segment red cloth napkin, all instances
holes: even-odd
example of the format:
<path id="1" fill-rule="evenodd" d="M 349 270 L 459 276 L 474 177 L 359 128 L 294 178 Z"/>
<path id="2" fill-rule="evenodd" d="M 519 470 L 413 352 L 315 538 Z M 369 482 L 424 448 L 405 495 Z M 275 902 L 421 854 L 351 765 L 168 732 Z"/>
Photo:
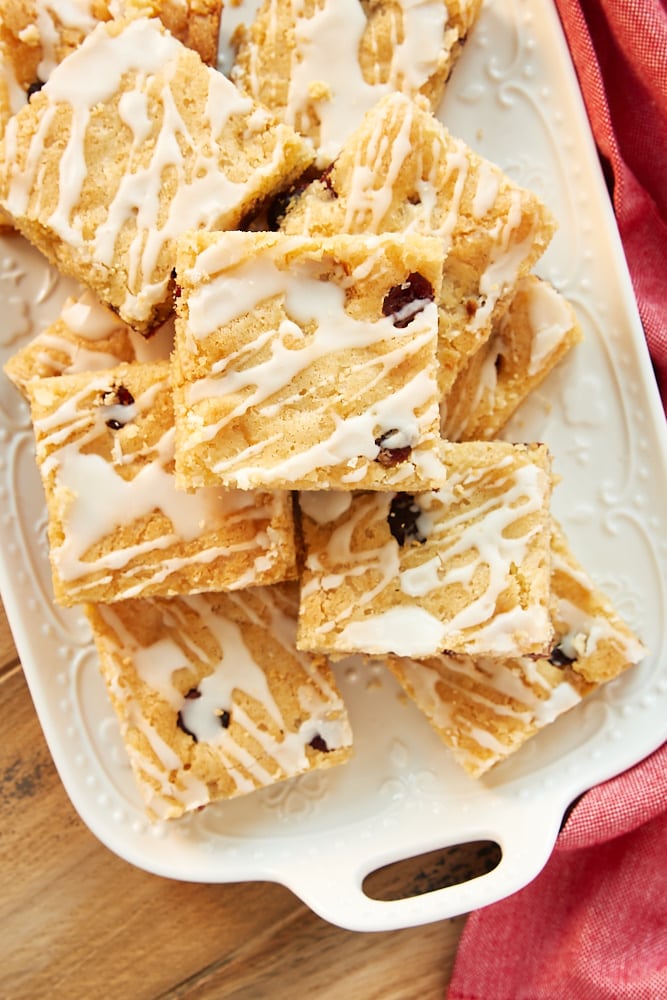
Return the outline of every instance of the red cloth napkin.
<path id="1" fill-rule="evenodd" d="M 664 0 L 556 0 L 599 152 L 613 174 L 613 203 L 638 305 L 666 411 L 667 407 L 667 11 Z"/>
<path id="2" fill-rule="evenodd" d="M 588 792 L 572 810 L 545 870 L 527 887 L 507 899 L 471 914 L 465 926 L 447 996 L 452 1000 L 667 1000 L 667 744 L 636 767 Z M 664 0 L 556 0 L 584 97 L 595 140 L 610 177 L 615 212 L 651 356 L 667 411 L 667 11 Z"/>
<path id="3" fill-rule="evenodd" d="M 661 1000 L 667 996 L 667 881 L 666 874 L 667 824 L 667 743 L 662 749 L 634 768 L 588 792 L 570 814 L 547 866 L 529 886 L 503 901 L 477 911 L 469 917 L 459 947 L 447 1000 Z"/>

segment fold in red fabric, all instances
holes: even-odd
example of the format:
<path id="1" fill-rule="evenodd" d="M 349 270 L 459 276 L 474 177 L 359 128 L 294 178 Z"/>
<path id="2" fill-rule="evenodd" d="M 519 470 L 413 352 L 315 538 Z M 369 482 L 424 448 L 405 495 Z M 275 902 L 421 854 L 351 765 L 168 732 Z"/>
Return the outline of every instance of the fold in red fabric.
<path id="1" fill-rule="evenodd" d="M 661 1000 L 667 996 L 667 894 L 665 853 L 667 846 L 667 745 L 631 770 L 589 791 L 569 815 L 548 865 L 529 886 L 505 900 L 474 912 L 468 919 L 461 941 L 447 1000 Z"/>
<path id="2" fill-rule="evenodd" d="M 598 150 L 613 175 L 613 205 L 640 313 L 666 412 L 667 399 L 667 8 L 662 0 L 556 0 Z"/>
<path id="3" fill-rule="evenodd" d="M 460 944 L 446 1000 L 667 1000 L 667 743 L 645 761 L 585 794 L 568 817 L 549 862 L 534 881 L 513 896 L 470 914 Z M 664 0 L 556 0 L 597 145 L 611 181 L 614 208 L 652 360 L 667 410 L 667 11 Z"/>

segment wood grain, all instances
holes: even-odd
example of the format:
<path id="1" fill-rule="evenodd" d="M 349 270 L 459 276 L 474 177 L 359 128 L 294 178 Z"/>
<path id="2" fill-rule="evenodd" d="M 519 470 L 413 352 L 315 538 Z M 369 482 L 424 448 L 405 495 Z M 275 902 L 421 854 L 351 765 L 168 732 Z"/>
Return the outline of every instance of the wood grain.
<path id="1" fill-rule="evenodd" d="M 9 1000 L 92 1000 L 148 1000 L 186 998 L 201 1000 L 281 1000 L 285 997 L 316 997 L 320 1000 L 443 1000 L 465 917 L 411 929 L 375 934 L 354 933 L 329 925 L 311 912 L 284 887 L 266 883 L 207 885 L 169 881 L 136 869 L 107 850 L 84 826 L 66 796 L 46 746 L 4 615 L 0 605 L 0 704 L 4 734 L 0 747 L 1 816 L 0 821 L 1 892 L 0 899 L 0 993 Z M 399 891 L 423 891 L 433 876 L 413 863 L 413 868 L 374 875 L 376 891 L 387 898 Z"/>
<path id="2" fill-rule="evenodd" d="M 4 607 L 0 601 L 0 677 L 19 663 L 18 658 L 5 612 Z"/>

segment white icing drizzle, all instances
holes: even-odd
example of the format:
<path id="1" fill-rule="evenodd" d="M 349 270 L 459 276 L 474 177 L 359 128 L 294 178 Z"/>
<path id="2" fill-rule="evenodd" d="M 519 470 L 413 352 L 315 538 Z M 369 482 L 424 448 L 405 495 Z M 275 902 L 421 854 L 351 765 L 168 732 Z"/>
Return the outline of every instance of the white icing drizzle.
<path id="1" fill-rule="evenodd" d="M 487 469 L 480 472 L 448 468 L 447 481 L 441 490 L 419 500 L 424 512 L 418 521 L 418 526 L 436 548 L 443 569 L 436 587 L 456 583 L 468 588 L 480 567 L 486 567 L 490 575 L 483 593 L 464 607 L 448 621 L 448 631 L 452 634 L 474 628 L 475 634 L 466 644 L 470 653 L 491 650 L 498 654 L 513 651 L 516 632 L 536 637 L 548 634 L 546 609 L 531 606 L 524 608 L 517 607 L 504 614 L 495 613 L 497 600 L 507 584 L 511 566 L 520 566 L 535 535 L 545 529 L 539 518 L 517 538 L 508 529 L 520 519 L 544 510 L 547 485 L 544 472 L 534 463 L 515 464 L 509 456 L 493 465 L 494 481 L 501 487 L 498 494 L 476 503 L 475 495 Z M 471 496 L 473 518 L 467 505 L 459 503 L 462 495 Z M 461 564 L 451 565 L 461 557 L 469 557 Z"/>
<path id="2" fill-rule="evenodd" d="M 503 250 L 508 246 L 512 230 L 521 220 L 515 215 L 521 208 L 520 193 L 498 229 L 498 220 L 494 210 L 502 192 L 503 175 L 498 167 L 474 155 L 465 143 L 451 135 L 444 127 L 432 133 L 424 133 L 419 124 L 425 113 L 424 108 L 400 94 L 394 94 L 381 102 L 366 121 L 371 128 L 370 136 L 356 146 L 354 159 L 344 193 L 345 210 L 343 232 L 381 232 L 391 225 L 386 217 L 393 205 L 394 189 L 400 179 L 418 199 L 410 202 L 408 230 L 438 236 L 447 254 L 451 248 L 455 227 L 461 216 L 464 192 L 468 191 L 478 229 L 492 234 Z M 430 142 L 430 146 L 416 145 L 412 133 L 416 127 L 422 140 Z"/>
<path id="3" fill-rule="evenodd" d="M 90 347 L 52 332 L 46 331 L 36 337 L 31 346 L 36 366 L 47 370 L 49 375 L 108 369 L 118 364 L 121 359 L 115 354 Z"/>
<path id="4" fill-rule="evenodd" d="M 7 149 L 11 175 L 7 203 L 10 213 L 22 217 L 30 203 L 32 213 L 43 213 L 42 221 L 95 266 L 118 267 L 121 259 L 127 268 L 126 301 L 117 304 L 126 320 L 140 324 L 148 320 L 155 305 L 165 299 L 173 260 L 164 261 L 163 248 L 188 228 L 223 226 L 227 219 L 235 219 L 258 190 L 263 177 L 273 176 L 281 163 L 284 135 L 276 130 L 273 155 L 241 180 L 232 180 L 217 145 L 223 127 L 232 116 L 246 116 L 249 133 L 269 128 L 268 113 L 254 108 L 252 101 L 216 70 L 207 69 L 208 97 L 198 122 L 203 134 L 193 134 L 179 113 L 173 90 L 176 72 L 186 49 L 153 20 L 141 18 L 127 22 L 120 36 L 111 35 L 104 24 L 98 25 L 72 55 L 55 69 L 41 92 L 49 99 L 30 143 L 25 170 L 10 167 L 17 152 L 15 125 L 8 128 Z M 124 173 L 94 225 L 94 232 L 84 237 L 83 227 L 91 225 L 91 216 L 78 208 L 91 175 L 84 150 L 89 128 L 97 107 L 111 101 L 119 93 L 118 114 L 130 136 L 129 144 L 119 143 L 119 154 L 125 162 Z M 43 152 L 57 109 L 69 108 L 70 122 L 59 166 L 59 186 L 56 207 L 50 207 L 43 192 Z M 119 255 L 119 239 L 129 233 L 129 246 Z M 170 174 L 175 181 L 173 193 L 169 194 L 164 180 Z"/>
<path id="5" fill-rule="evenodd" d="M 299 505 L 309 518 L 319 524 L 324 524 L 334 520 L 350 508 L 352 501 L 352 493 L 333 491 L 302 491 L 299 495 Z"/>
<path id="6" fill-rule="evenodd" d="M 534 246 L 536 233 L 536 221 L 521 240 L 514 239 L 514 235 L 524 220 L 523 201 L 524 193 L 515 188 L 509 192 L 510 208 L 502 221 L 498 238 L 485 268 L 479 279 L 479 290 L 484 299 L 470 323 L 470 329 L 477 330 L 488 324 L 498 301 L 505 292 L 515 284 Z"/>
<path id="7" fill-rule="evenodd" d="M 58 321 L 39 334 L 26 347 L 23 354 L 30 369 L 40 376 L 69 374 L 87 371 L 100 371 L 110 369 L 127 360 L 148 363 L 168 359 L 173 346 L 174 326 L 172 317 L 147 337 L 142 336 L 125 324 L 112 312 L 100 304 L 92 292 L 86 291 L 78 299 L 68 298 L 64 304 Z"/>
<path id="8" fill-rule="evenodd" d="M 349 134 L 361 120 L 364 114 L 384 96 L 395 91 L 415 95 L 446 65 L 458 36 L 456 30 L 447 30 L 448 14 L 445 0 L 398 0 L 394 7 L 401 24 L 392 40 L 392 58 L 382 80 L 377 65 L 374 80 L 365 80 L 359 61 L 359 51 L 367 29 L 367 18 L 360 0 L 326 0 L 306 17 L 304 0 L 292 0 L 292 10 L 295 18 L 294 41 L 286 104 L 282 112 L 284 120 L 298 131 L 309 134 L 318 126 L 317 161 L 322 167 L 335 158 Z M 251 93 L 262 99 L 262 64 L 252 54 L 246 83 Z M 278 33 L 278 1 L 269 3 L 269 36 L 281 43 Z M 315 89 L 319 89 L 323 96 L 315 98 Z M 244 79 L 237 68 L 236 78 Z M 314 116 L 310 105 L 315 102 Z"/>
<path id="9" fill-rule="evenodd" d="M 374 521 L 377 516 L 386 517 L 389 509 L 390 498 L 382 494 L 357 495 L 342 521 L 331 528 L 323 551 L 313 550 L 308 552 L 306 560 L 307 576 L 302 580 L 301 595 L 302 603 L 321 590 L 336 590 L 348 579 L 361 576 L 366 578 L 366 586 L 363 594 L 342 609 L 335 619 L 331 618 L 317 630 L 322 634 L 329 633 L 331 641 L 335 643 L 335 637 L 331 635 L 336 626 L 354 617 L 356 611 L 368 607 L 397 577 L 400 571 L 398 547 L 391 537 L 378 547 L 356 551 L 351 541 L 362 523 L 368 519 Z"/>
<path id="10" fill-rule="evenodd" d="M 433 134 L 421 128 L 419 122 L 425 110 L 398 92 L 383 100 L 366 119 L 370 134 L 356 144 L 353 162 L 346 164 L 345 190 L 337 191 L 343 207 L 342 228 L 344 232 L 383 232 L 399 225 L 404 230 L 433 235 L 441 239 L 445 256 L 456 252 L 457 231 L 464 209 L 464 199 L 470 201 L 477 239 L 487 244 L 488 258 L 481 268 L 474 293 L 478 298 L 476 313 L 464 324 L 473 335 L 487 328 L 499 300 L 515 283 L 533 252 L 539 220 L 535 218 L 527 228 L 526 192 L 510 185 L 498 167 L 472 153 L 466 144 L 452 136 L 444 129 Z M 402 201 L 400 214 L 396 213 L 395 190 L 400 184 L 411 192 L 410 205 Z M 304 229 L 313 224 L 306 210 Z M 526 230 L 519 239 L 517 234 L 524 226 Z"/>
<path id="11" fill-rule="evenodd" d="M 119 328 L 126 328 L 114 313 L 102 305 L 90 291 L 85 291 L 80 297 L 67 299 L 61 310 L 60 318 L 71 331 L 84 340 L 96 341 L 110 337 Z"/>
<path id="12" fill-rule="evenodd" d="M 221 598 L 216 595 L 199 595 L 146 604 L 160 611 L 163 622 L 162 635 L 148 646 L 141 646 L 124 625 L 113 606 L 98 608 L 126 663 L 131 662 L 139 680 L 146 686 L 149 700 L 156 694 L 175 713 L 179 713 L 182 724 L 225 770 L 237 796 L 304 771 L 311 766 L 305 749 L 317 735 L 324 740 L 330 751 L 351 746 L 352 735 L 343 702 L 318 662 L 295 648 L 296 621 L 273 597 L 272 588 L 254 588 Z M 105 672 L 116 697 L 122 702 L 130 724 L 141 731 L 148 739 L 160 766 L 139 757 L 134 764 L 158 781 L 162 798 L 174 799 L 186 810 L 209 801 L 196 781 L 190 782 L 182 760 L 158 733 L 127 688 L 110 678 L 107 659 Z M 294 675 L 294 690 L 303 718 L 295 730 L 287 722 L 264 668 L 252 653 L 239 620 L 262 629 L 283 646 L 285 669 Z M 203 669 L 204 674 L 196 685 L 196 696 L 186 697 L 174 681 L 175 672 L 184 669 Z M 261 755 L 247 747 L 248 737 L 260 749 Z M 190 626 L 193 614 L 198 628 Z M 152 797 L 150 807 L 158 811 Z"/>
<path id="13" fill-rule="evenodd" d="M 584 696 L 570 682 L 571 674 L 564 670 L 560 678 L 551 667 L 546 673 L 539 670 L 541 661 L 526 657 L 514 659 L 442 655 L 431 661 L 401 660 L 397 671 L 407 689 L 463 765 L 472 773 L 480 773 L 508 755 L 535 733 L 578 704 Z M 574 659 L 577 672 L 583 672 L 587 661 L 603 643 L 614 649 L 620 670 L 637 662 L 646 654 L 643 645 L 605 608 L 592 614 L 556 592 L 557 602 L 556 618 L 568 629 L 557 645 Z M 554 568 L 574 579 L 590 593 L 592 586 L 590 579 L 554 550 L 553 557 Z M 457 694 L 444 696 L 436 689 L 441 679 Z M 511 718 L 515 724 L 507 728 L 502 717 Z"/>
<path id="14" fill-rule="evenodd" d="M 582 697 L 566 677 L 555 682 L 541 673 L 532 659 L 526 657 L 509 660 L 490 657 L 475 659 L 468 656 L 453 656 L 444 654 L 434 659 L 421 661 L 407 658 L 400 661 L 397 672 L 416 704 L 421 709 L 463 766 L 474 774 L 480 774 L 515 750 L 538 731 L 580 703 Z M 443 681 L 448 688 L 444 696 L 437 688 Z"/>
<path id="15" fill-rule="evenodd" d="M 480 161 L 477 178 L 477 187 L 474 194 L 472 206 L 472 212 L 475 219 L 481 219 L 488 213 L 492 211 L 499 194 L 500 184 L 500 175 L 498 169 L 487 161 Z"/>
<path id="16" fill-rule="evenodd" d="M 496 362 L 502 352 L 494 348 L 499 344 L 493 334 L 492 338 L 482 350 L 485 350 L 485 358 L 478 371 L 474 391 L 466 408 L 466 413 L 462 416 L 466 417 L 470 414 L 474 414 L 477 409 L 482 405 L 483 401 L 493 399 L 498 388 L 498 368 Z M 449 427 L 449 433 L 455 439 L 463 433 L 465 424 L 457 429 Z"/>
<path id="17" fill-rule="evenodd" d="M 125 452 L 117 435 L 111 462 L 85 447 L 105 433 L 105 421 L 116 418 L 124 425 L 149 408 L 156 395 L 169 389 L 166 365 L 163 376 L 130 405 L 79 405 L 110 389 L 109 373 L 92 377 L 86 387 L 66 398 L 50 415 L 34 420 L 42 473 L 47 481 L 54 472 L 59 496 L 64 497 L 60 509 L 64 533 L 62 543 L 51 548 L 51 559 L 62 581 L 77 582 L 77 591 L 82 594 L 99 585 L 98 573 L 106 580 L 122 569 L 124 574 L 116 576 L 117 598 L 131 598 L 148 587 L 168 583 L 169 577 L 189 565 L 206 564 L 237 552 L 255 553 L 248 572 L 240 575 L 236 585 L 245 586 L 257 581 L 253 577 L 271 563 L 276 553 L 270 534 L 259 530 L 251 539 L 232 542 L 238 522 L 270 519 L 280 506 L 279 496 L 204 488 L 188 493 L 176 489 L 172 472 L 174 427 L 167 428 L 150 453 Z M 169 520 L 172 529 L 157 538 L 143 540 L 135 537 L 122 544 L 117 532 L 158 510 Z M 117 540 L 108 553 L 90 556 L 91 547 L 112 535 Z M 133 463 L 138 456 L 147 460 L 130 479 L 119 474 L 123 467 Z M 165 557 L 149 569 L 140 556 L 163 549 Z M 176 556 L 173 547 L 198 541 L 202 541 L 189 552 Z"/>
<path id="18" fill-rule="evenodd" d="M 269 685 L 267 677 L 244 642 L 242 631 L 237 624 L 219 617 L 211 619 L 211 628 L 223 651 L 223 658 L 219 668 L 199 682 L 198 689 L 202 697 L 185 701 L 181 713 L 185 726 L 201 741 L 211 744 L 233 757 L 238 756 L 239 748 L 229 728 L 224 728 L 217 713 L 221 709 L 228 711 L 270 758 L 277 763 L 285 774 L 295 774 L 307 768 L 306 745 L 319 733 L 320 715 L 324 710 L 325 717 L 331 706 L 324 701 L 317 706 L 313 691 L 310 698 L 299 697 L 302 708 L 308 700 L 317 714 L 305 719 L 296 731 L 289 730 Z M 235 702 L 234 693 L 237 689 L 260 704 L 281 735 L 277 740 L 261 721 L 256 721 Z M 271 773 L 265 770 L 257 760 L 247 753 L 244 767 L 264 784 L 271 780 Z M 342 727 L 337 725 L 339 742 L 330 744 L 331 749 L 344 743 Z M 334 727 L 329 724 L 329 738 L 334 734 Z"/>
<path id="19" fill-rule="evenodd" d="M 616 614 L 608 599 L 598 590 L 588 573 L 566 556 L 558 547 L 554 547 L 552 554 L 552 573 L 561 572 L 592 598 L 592 611 L 575 604 L 564 594 L 557 592 L 555 618 L 565 624 L 566 631 L 559 639 L 559 645 L 565 653 L 577 661 L 577 669 L 581 668 L 581 662 L 591 657 L 604 645 L 608 653 L 612 650 L 620 663 L 629 665 L 639 663 L 647 653 L 644 645 Z"/>
<path id="20" fill-rule="evenodd" d="M 427 656 L 435 650 L 440 648 L 447 635 L 447 626 L 434 615 L 418 605 L 398 605 L 385 611 L 352 621 L 340 631 L 337 641 L 339 648 L 353 650 L 367 650 L 373 653 L 386 649 L 389 644 L 391 651 L 397 655 Z"/>
<path id="21" fill-rule="evenodd" d="M 355 284 L 356 276 L 322 281 L 313 259 L 290 254 L 310 245 L 310 239 L 289 238 L 262 250 L 262 258 L 224 266 L 227 248 L 252 239 L 252 234 L 236 234 L 200 254 L 192 270 L 201 283 L 187 294 L 188 334 L 186 348 L 270 299 L 281 295 L 285 314 L 277 329 L 260 329 L 253 339 L 211 364 L 210 373 L 187 386 L 186 405 L 194 407 L 203 400 L 228 398 L 231 404 L 224 416 L 201 427 L 195 411 L 184 435 L 183 454 L 209 440 L 221 439 L 234 421 L 252 412 L 267 425 L 267 439 L 249 444 L 228 458 L 211 459 L 211 468 L 224 482 L 247 489 L 258 485 L 305 485 L 314 472 L 347 464 L 350 468 L 341 481 L 357 487 L 380 453 L 379 438 L 391 431 L 391 440 L 404 442 L 412 447 L 409 460 L 387 470 L 386 482 L 397 484 L 415 474 L 429 484 L 440 478 L 444 471 L 436 451 L 438 398 L 435 365 L 417 370 L 396 387 L 380 395 L 375 387 L 389 386 L 388 376 L 415 355 L 430 350 L 434 363 L 437 334 L 437 309 L 434 302 L 426 302 L 407 328 L 397 328 L 390 317 L 361 321 L 345 310 L 345 286 Z M 346 351 L 365 352 L 355 363 L 354 373 L 367 372 L 362 395 L 345 394 L 348 416 L 334 411 L 315 379 L 306 399 L 299 400 L 298 410 L 308 413 L 311 425 L 319 413 L 318 436 L 288 457 L 279 457 L 272 446 L 282 436 L 272 420 L 296 396 L 284 396 L 299 377 L 325 358 L 340 366 L 334 376 L 341 379 Z M 370 267 L 376 245 L 375 241 L 369 241 Z M 212 274 L 211 281 L 200 280 Z"/>
<path id="22" fill-rule="evenodd" d="M 132 766 L 140 778 L 141 786 L 149 811 L 160 819 L 167 819 L 181 812 L 181 808 L 174 810 L 173 799 L 188 810 L 195 810 L 207 804 L 210 799 L 210 793 L 205 782 L 199 779 L 190 771 L 178 770 L 180 760 L 177 755 L 142 714 L 131 710 L 129 721 L 147 740 L 158 763 L 141 752 L 131 743 L 128 747 L 128 752 Z M 151 781 L 146 781 L 144 775 Z"/>
<path id="23" fill-rule="evenodd" d="M 88 0 L 36 0 L 36 24 L 38 29 L 41 52 L 41 57 L 37 71 L 39 81 L 46 82 L 59 61 L 58 49 L 63 33 L 67 28 L 79 31 L 82 37 L 90 33 L 98 22 L 92 12 L 93 4 Z"/>
<path id="24" fill-rule="evenodd" d="M 307 609 L 307 598 L 321 589 L 334 589 L 326 580 L 333 579 L 336 588 L 352 577 L 368 573 L 368 580 L 377 580 L 342 608 L 328 609 L 328 620 L 316 629 L 335 650 L 348 652 L 393 653 L 424 656 L 445 649 L 474 654 L 509 654 L 547 642 L 552 631 L 547 611 L 538 600 L 527 600 L 499 614 L 496 603 L 508 586 L 513 568 L 521 566 L 535 537 L 546 529 L 541 515 L 548 500 L 548 477 L 535 462 L 518 463 L 504 450 L 503 456 L 487 466 L 458 468 L 447 464 L 447 479 L 441 489 L 419 495 L 422 512 L 416 523 L 424 544 L 407 547 L 403 555 L 393 539 L 376 552 L 355 551 L 352 535 L 361 518 L 370 516 L 372 524 L 388 518 L 390 499 L 382 496 L 357 497 L 344 522 L 334 527 L 329 538 L 322 542 L 324 549 L 309 552 L 306 564 L 308 578 L 301 591 Z M 445 620 L 438 597 L 455 584 L 471 597 Z M 492 472 L 494 491 L 486 494 L 482 482 Z M 473 589 L 485 572 L 486 580 L 483 590 L 475 597 Z M 525 518 L 530 519 L 520 535 L 510 529 Z M 411 642 L 419 652 L 408 652 Z"/>
<path id="25" fill-rule="evenodd" d="M 170 317 L 148 336 L 142 336 L 121 320 L 111 309 L 107 309 L 91 291 L 86 290 L 76 299 L 71 298 L 66 300 L 59 316 L 69 331 L 82 341 L 87 341 L 94 345 L 95 341 L 107 339 L 118 331 L 122 331 L 131 343 L 135 360 L 144 363 L 168 360 L 173 346 L 174 332 L 174 318 Z M 82 363 L 78 363 L 70 370 L 75 371 L 86 371 Z M 106 367 L 113 368 L 117 361 Z M 95 365 L 95 369 L 101 368 L 101 365 Z"/>
<path id="26" fill-rule="evenodd" d="M 528 297 L 528 321 L 532 334 L 530 358 L 527 373 L 532 376 L 539 372 L 548 357 L 560 344 L 573 327 L 576 321 L 571 307 L 566 299 L 554 288 L 548 282 L 536 280 L 525 286 Z"/>
<path id="27" fill-rule="evenodd" d="M 4 46 L 0 41 L 0 85 L 4 83 L 5 96 L 8 107 L 9 117 L 15 114 L 26 104 L 26 93 L 23 87 L 17 78 L 13 61 L 9 58 L 5 50 Z"/>
<path id="28" fill-rule="evenodd" d="M 104 680 L 117 712 L 125 747 L 140 790 L 149 813 L 159 819 L 169 818 L 186 810 L 194 810 L 206 804 L 211 796 L 206 783 L 195 776 L 191 770 L 182 769 L 180 757 L 150 722 L 127 682 L 126 670 L 128 661 L 136 658 L 135 669 L 150 687 L 154 687 L 176 712 L 181 699 L 173 693 L 166 668 L 160 671 L 160 666 L 164 661 L 156 656 L 168 658 L 174 669 L 183 664 L 183 657 L 171 644 L 161 642 L 148 648 L 140 646 L 124 625 L 112 605 L 97 605 L 96 610 L 109 632 L 103 637 L 96 633 L 96 639 L 102 660 Z M 150 756 L 143 751 L 132 737 L 138 733 L 143 737 L 150 748 Z M 174 800 L 179 804 L 175 809 Z"/>
<path id="29" fill-rule="evenodd" d="M 491 335 L 461 374 L 452 394 L 441 403 L 441 429 L 444 437 L 454 440 L 494 437 L 535 381 L 546 374 L 565 350 L 580 338 L 575 314 L 571 304 L 552 286 L 531 273 L 518 280 L 510 304 L 494 322 Z"/>
<path id="30" fill-rule="evenodd" d="M 642 643 L 617 615 L 608 599 L 596 586 L 588 574 L 575 560 L 558 528 L 554 524 L 552 551 L 552 589 L 557 647 L 574 661 L 571 668 L 560 670 L 545 658 L 520 657 L 516 658 L 455 656 L 444 654 L 422 661 L 411 658 L 399 659 L 392 664 L 402 684 L 467 770 L 478 775 L 515 750 L 535 733 L 575 706 L 600 684 L 641 660 L 646 652 Z M 592 662 L 601 657 L 602 664 Z"/>
<path id="31" fill-rule="evenodd" d="M 351 233 L 362 231 L 374 233 L 382 231 L 384 219 L 392 203 L 393 188 L 411 153 L 418 155 L 411 142 L 414 108 L 412 102 L 397 95 L 381 103 L 382 112 L 368 119 L 373 122 L 373 132 L 362 148 L 360 144 L 347 186 L 343 231 Z M 431 204 L 436 200 L 435 189 L 429 190 L 428 183 L 422 183 L 422 189 Z M 388 168 L 384 161 L 387 154 L 391 157 Z M 416 168 L 415 175 L 423 175 L 424 171 Z M 429 225 L 429 232 L 435 228 Z"/>

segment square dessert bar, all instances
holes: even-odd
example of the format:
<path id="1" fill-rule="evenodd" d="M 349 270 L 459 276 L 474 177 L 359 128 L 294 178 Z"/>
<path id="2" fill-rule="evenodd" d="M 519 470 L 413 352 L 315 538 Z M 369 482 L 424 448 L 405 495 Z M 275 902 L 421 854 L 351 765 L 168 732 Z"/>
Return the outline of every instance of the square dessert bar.
<path id="1" fill-rule="evenodd" d="M 277 203 L 273 213 L 283 232 L 319 235 L 342 233 L 418 232 L 437 236 L 443 244 L 444 262 L 440 309 L 439 359 L 441 391 L 445 394 L 467 360 L 490 335 L 492 322 L 521 276 L 528 273 L 547 248 L 556 226 L 550 212 L 535 194 L 517 185 L 497 166 L 478 155 L 461 140 L 456 138 L 436 119 L 423 99 L 411 100 L 400 93 L 386 97 L 367 113 L 358 128 L 346 141 L 337 159 L 318 179 Z"/>
<path id="2" fill-rule="evenodd" d="M 56 65 L 77 48 L 100 21 L 108 21 L 115 17 L 155 16 L 159 18 L 167 29 L 185 45 L 197 51 L 204 62 L 215 67 L 217 59 L 221 9 L 221 0 L 122 0 L 121 4 L 110 0 L 78 0 L 74 4 L 53 3 L 48 0 L 0 0 L 0 137 L 4 134 L 8 119 L 25 105 L 31 93 L 43 85 Z M 12 227 L 10 218 L 0 209 L 0 228 Z"/>
<path id="3" fill-rule="evenodd" d="M 481 0 L 396 0 L 392 2 L 353 0 L 322 0 L 310 5 L 289 0 L 263 0 L 251 26 L 238 34 L 236 59 L 230 76 L 239 87 L 312 142 L 319 166 L 325 167 L 334 159 L 351 131 L 358 125 L 365 112 L 386 95 L 397 91 L 410 95 L 423 94 L 436 109 L 461 48 L 481 9 Z"/>
<path id="4" fill-rule="evenodd" d="M 55 66 L 76 49 L 101 21 L 142 16 L 159 18 L 167 29 L 185 45 L 197 51 L 204 63 L 216 65 L 221 11 L 221 0 L 80 0 L 73 4 L 55 3 L 51 0 L 0 0 L 0 45 L 27 100 L 27 90 L 45 83 Z"/>
<path id="5" fill-rule="evenodd" d="M 544 445 L 518 445 L 499 441 L 442 444 L 447 479 L 438 490 L 421 494 L 341 493 L 302 492 L 299 500 L 306 558 L 302 578 L 298 641 L 300 648 L 335 654 L 362 653 L 425 656 L 444 651 L 480 655 L 545 654 L 550 648 L 553 630 L 549 615 L 550 585 L 549 511 L 551 491 L 550 456 Z"/>
<path id="6" fill-rule="evenodd" d="M 491 336 L 470 359 L 441 403 L 441 433 L 449 440 L 491 439 L 499 433 L 526 397 L 538 387 L 550 372 L 584 336 L 571 303 L 548 282 L 533 275 L 527 275 L 518 282 L 507 307 L 494 322 Z"/>
<path id="7" fill-rule="evenodd" d="M 339 237 L 324 239 L 268 233 L 235 232 L 215 234 L 195 233 L 181 240 L 177 260 L 178 293 L 174 377 L 177 482 L 183 487 L 219 484 L 237 488 L 328 489 L 428 489 L 440 483 L 444 472 L 439 453 L 439 424 L 436 368 L 437 306 L 442 260 L 438 240 L 415 236 Z"/>
<path id="8" fill-rule="evenodd" d="M 173 472 L 174 450 L 174 421 L 168 362 L 126 364 L 100 373 L 83 373 L 33 380 L 26 385 L 31 405 L 38 463 L 46 494 L 51 565 L 55 598 L 62 605 L 99 601 L 110 602 L 132 597 L 239 588 L 292 578 L 296 575 L 292 501 L 288 494 L 229 491 L 207 488 L 189 493 L 176 490 Z"/>
<path id="9" fill-rule="evenodd" d="M 118 717 L 134 776 L 148 813 L 157 820 L 177 817 L 215 801 L 239 796 L 308 771 L 344 763 L 352 754 L 352 736 L 346 710 L 326 659 L 295 651 L 297 595 L 288 584 L 227 593 L 168 598 L 143 598 L 87 608 L 109 696 Z"/>
<path id="10" fill-rule="evenodd" d="M 151 330 L 172 310 L 171 283 L 176 238 L 189 228 L 232 229 L 257 203 L 299 175 L 312 159 L 304 141 L 289 127 L 277 123 L 230 82 L 167 32 L 156 18 L 100 23 L 77 49 L 54 69 L 47 82 L 8 123 L 0 164 L 0 202 L 17 226 L 62 272 L 84 283 L 140 333 Z"/>
<path id="11" fill-rule="evenodd" d="M 607 595 L 597 586 L 575 557 L 561 529 L 554 524 L 552 541 L 553 645 L 548 656 L 511 658 L 461 656 L 446 654 L 420 660 L 390 656 L 387 664 L 409 697 L 413 700 L 460 764 L 471 776 L 478 777 L 519 749 L 529 739 L 606 682 L 641 661 L 647 653 L 642 643 L 617 613 Z"/>
<path id="12" fill-rule="evenodd" d="M 31 379 L 48 377 L 79 372 L 105 370 L 126 362 L 164 360 L 169 358 L 173 344 L 173 321 L 171 317 L 148 337 L 138 334 L 96 299 L 92 292 L 84 291 L 79 297 L 66 300 L 57 319 L 8 359 L 3 369 L 12 382 L 25 394 L 27 384 Z"/>

